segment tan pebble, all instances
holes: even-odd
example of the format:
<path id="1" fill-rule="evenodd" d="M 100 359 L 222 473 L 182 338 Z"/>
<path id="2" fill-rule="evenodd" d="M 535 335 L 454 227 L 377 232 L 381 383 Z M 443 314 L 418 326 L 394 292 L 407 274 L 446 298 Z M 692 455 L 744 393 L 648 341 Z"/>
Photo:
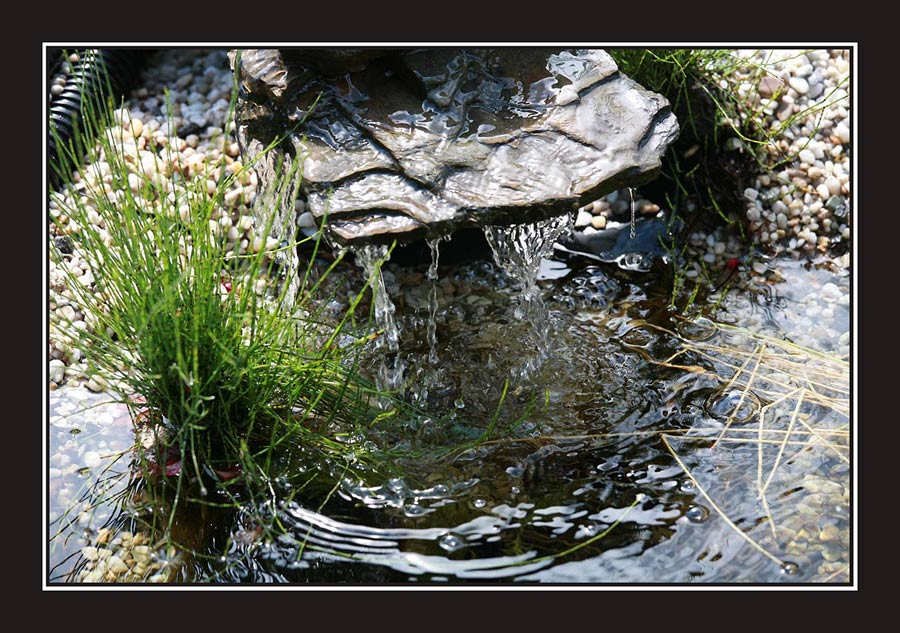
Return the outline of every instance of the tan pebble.
<path id="1" fill-rule="evenodd" d="M 114 555 L 110 557 L 107 563 L 107 566 L 110 572 L 117 574 L 121 574 L 127 572 L 129 568 L 127 564 L 119 557 Z"/>
<path id="2" fill-rule="evenodd" d="M 91 546 L 82 547 L 81 552 L 82 556 L 87 560 L 91 561 L 98 560 L 99 558 L 98 548 Z"/>
<path id="3" fill-rule="evenodd" d="M 840 531 L 836 526 L 832 525 L 828 525 L 823 528 L 819 534 L 819 540 L 826 542 L 835 541 L 840 538 Z"/>
<path id="4" fill-rule="evenodd" d="M 602 215 L 597 215 L 592 217 L 591 221 L 591 225 L 594 229 L 601 230 L 605 229 L 607 222 L 607 218 Z"/>
<path id="5" fill-rule="evenodd" d="M 135 545 L 131 553 L 134 560 L 138 563 L 147 563 L 150 559 L 150 547 L 146 545 Z"/>
<path id="6" fill-rule="evenodd" d="M 81 578 L 82 582 L 87 583 L 99 583 L 104 582 L 105 571 L 97 570 L 91 570 Z"/>
<path id="7" fill-rule="evenodd" d="M 639 213 L 646 215 L 655 214 L 659 212 L 660 208 L 658 205 L 649 201 L 644 200 L 640 202 L 639 207 Z"/>

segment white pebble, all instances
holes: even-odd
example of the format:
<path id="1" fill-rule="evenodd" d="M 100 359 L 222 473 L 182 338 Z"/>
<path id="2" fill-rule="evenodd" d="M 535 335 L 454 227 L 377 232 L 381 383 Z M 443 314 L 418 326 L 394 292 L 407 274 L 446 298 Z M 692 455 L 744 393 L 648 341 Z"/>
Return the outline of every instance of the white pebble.
<path id="1" fill-rule="evenodd" d="M 95 451 L 87 451 L 83 456 L 83 461 L 84 465 L 90 468 L 94 468 L 100 465 L 102 461 L 99 454 Z"/>
<path id="2" fill-rule="evenodd" d="M 778 213 L 776 217 L 776 223 L 779 228 L 783 229 L 787 227 L 787 216 L 783 213 Z"/>
<path id="3" fill-rule="evenodd" d="M 815 162 L 815 154 L 809 148 L 805 148 L 799 152 L 799 157 L 801 161 L 811 165 Z"/>
<path id="4" fill-rule="evenodd" d="M 790 77 L 789 82 L 790 86 L 800 94 L 802 95 L 807 93 L 809 90 L 809 85 L 807 81 L 800 76 Z"/>
<path id="5" fill-rule="evenodd" d="M 575 222 L 575 228 L 581 228 L 590 225 L 593 216 L 588 210 L 580 209 L 577 214 Z"/>
<path id="6" fill-rule="evenodd" d="M 49 362 L 49 380 L 58 383 L 62 382 L 65 374 L 65 364 L 62 360 L 54 359 Z"/>
<path id="7" fill-rule="evenodd" d="M 844 143 L 850 143 L 850 131 L 848 127 L 845 123 L 841 122 L 834 128 L 834 134 Z"/>
<path id="8" fill-rule="evenodd" d="M 315 228 L 317 225 L 314 217 L 311 212 L 306 211 L 300 214 L 297 223 L 299 228 Z M 590 218 L 587 223 L 590 224 Z M 589 218 L 592 217 L 588 214 Z"/>
<path id="9" fill-rule="evenodd" d="M 831 282 L 827 282 L 821 287 L 820 292 L 821 297 L 826 301 L 832 303 L 838 300 L 843 294 L 837 286 L 837 285 Z"/>

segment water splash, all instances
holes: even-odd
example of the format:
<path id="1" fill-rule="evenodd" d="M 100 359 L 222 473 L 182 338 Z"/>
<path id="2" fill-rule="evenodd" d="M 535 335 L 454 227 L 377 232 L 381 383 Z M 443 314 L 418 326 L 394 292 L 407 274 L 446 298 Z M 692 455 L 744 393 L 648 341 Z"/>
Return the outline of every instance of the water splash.
<path id="1" fill-rule="evenodd" d="M 406 363 L 399 351 L 399 330 L 395 318 L 395 307 L 388 293 L 382 273 L 382 267 L 390 258 L 388 247 L 384 245 L 367 245 L 359 247 L 350 247 L 355 255 L 357 264 L 361 266 L 369 280 L 373 295 L 374 312 L 377 328 L 381 333 L 376 342 L 376 349 L 381 352 L 380 364 L 376 372 L 376 384 L 379 389 L 394 391 L 402 386 Z"/>
<path id="2" fill-rule="evenodd" d="M 542 364 L 548 353 L 550 334 L 550 315 L 537 284 L 537 277 L 542 259 L 550 256 L 554 244 L 563 233 L 573 231 L 573 217 L 565 214 L 530 224 L 521 224 L 509 226 L 484 226 L 483 231 L 492 250 L 495 263 L 510 277 L 521 286 L 521 293 L 514 311 L 515 318 L 519 320 L 526 319 L 531 325 L 531 337 L 537 353 L 526 360 L 519 372 L 521 378 L 526 378 L 534 373 Z"/>

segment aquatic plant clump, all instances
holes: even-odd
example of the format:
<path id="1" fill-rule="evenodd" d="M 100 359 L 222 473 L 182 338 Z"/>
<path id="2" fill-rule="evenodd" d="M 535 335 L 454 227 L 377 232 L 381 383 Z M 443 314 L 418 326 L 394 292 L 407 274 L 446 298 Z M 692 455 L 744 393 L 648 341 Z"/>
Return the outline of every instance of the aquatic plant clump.
<path id="1" fill-rule="evenodd" d="M 145 147 L 126 111 L 98 103 L 88 105 L 88 122 L 98 139 L 85 164 L 71 143 L 56 168 L 67 186 L 51 195 L 51 213 L 59 225 L 64 219 L 72 249 L 50 244 L 50 256 L 66 274 L 74 313 L 83 316 L 84 328 L 62 323 L 70 342 L 88 360 L 96 383 L 118 392 L 134 411 L 135 421 L 153 421 L 156 470 L 172 476 L 187 470 L 200 481 L 214 473 L 270 476 L 267 465 L 275 448 L 285 444 L 306 443 L 333 452 L 341 447 L 318 432 L 333 423 L 351 428 L 384 414 L 384 396 L 356 373 L 356 359 L 365 337 L 356 345 L 339 336 L 345 324 L 353 321 L 353 306 L 338 326 L 323 326 L 314 300 L 319 282 L 307 270 L 296 298 L 284 294 L 297 285 L 282 283 L 277 253 L 298 246 L 270 238 L 271 224 L 239 217 L 223 203 L 230 185 L 252 168 L 224 156 L 195 173 L 171 170 L 170 143 L 154 150 Z M 251 220 L 251 240 L 229 241 L 225 226 Z M 75 249 L 90 271 L 66 267 L 72 256 L 62 251 Z M 296 166 L 281 175 L 282 179 L 300 179 Z M 261 209 L 259 217 L 275 217 Z"/>

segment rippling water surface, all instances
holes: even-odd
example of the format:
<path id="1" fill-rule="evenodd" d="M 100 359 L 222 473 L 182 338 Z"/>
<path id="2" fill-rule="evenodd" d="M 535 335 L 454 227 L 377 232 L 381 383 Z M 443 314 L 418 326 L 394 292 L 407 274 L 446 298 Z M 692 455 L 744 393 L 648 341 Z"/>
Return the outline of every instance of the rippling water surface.
<path id="1" fill-rule="evenodd" d="M 49 395 L 48 579 L 55 583 L 103 580 L 90 570 L 134 568 L 138 559 L 146 563 L 140 581 L 328 584 L 579 583 L 847 583 L 850 579 L 851 471 L 848 362 L 838 356 L 838 342 L 822 338 L 818 350 L 798 346 L 790 327 L 804 288 L 833 284 L 827 291 L 847 289 L 847 277 L 785 261 L 784 281 L 765 289 L 734 291 L 723 298 L 714 318 L 678 319 L 666 308 L 668 297 L 651 295 L 652 277 L 612 274 L 608 267 L 586 266 L 573 270 L 549 261 L 538 284 L 549 315 L 544 325 L 516 317 L 518 285 L 491 261 L 442 268 L 433 288 L 427 271 L 386 267 L 385 286 L 392 288 L 406 396 L 429 413 L 358 440 L 394 450 L 395 473 L 350 476 L 312 452 L 296 449 L 285 455 L 280 475 L 263 494 L 238 493 L 241 508 L 187 508 L 177 514 L 173 531 L 195 554 L 157 548 L 152 532 L 146 545 L 133 545 L 137 534 L 148 531 L 130 515 L 143 486 L 130 469 L 134 432 L 121 404 L 87 408 L 104 397 L 65 387 Z M 836 303 L 827 305 L 840 329 L 846 306 Z M 524 377 L 521 368 L 537 355 L 544 360 Z M 95 562 L 102 557 L 121 559 L 123 565 Z"/>

